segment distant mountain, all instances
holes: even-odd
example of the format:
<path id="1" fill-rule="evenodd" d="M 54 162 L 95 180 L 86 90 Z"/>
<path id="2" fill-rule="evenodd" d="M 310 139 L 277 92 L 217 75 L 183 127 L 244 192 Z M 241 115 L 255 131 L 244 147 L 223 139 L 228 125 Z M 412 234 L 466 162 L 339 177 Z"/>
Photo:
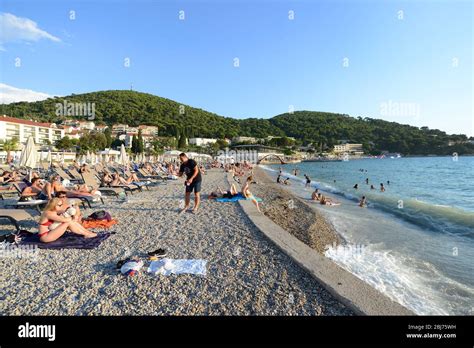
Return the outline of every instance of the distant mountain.
<path id="1" fill-rule="evenodd" d="M 246 119 L 236 119 L 222 116 L 168 99 L 141 92 L 118 90 L 113 91 L 103 91 L 52 98 L 43 101 L 14 103 L 0 105 L 0 113 L 14 117 L 34 119 L 39 121 L 60 123 L 61 120 L 73 117 L 59 114 L 57 104 L 72 103 L 95 103 L 95 122 L 108 124 L 123 123 L 131 125 L 146 124 L 159 126 L 161 135 L 174 136 L 184 133 L 189 137 L 231 138 L 239 135 L 243 136 L 264 137 L 269 135 L 295 137 L 300 144 L 313 143 L 320 149 L 330 147 L 342 140 L 363 144 L 366 151 L 376 153 L 382 150 L 407 154 L 451 154 L 455 152 L 461 154 L 474 153 L 474 145 L 468 143 L 466 135 L 448 135 L 442 131 L 425 127 L 420 128 L 372 118 L 354 118 L 347 115 L 312 111 L 301 111 L 279 115 L 269 119 L 250 118 Z"/>

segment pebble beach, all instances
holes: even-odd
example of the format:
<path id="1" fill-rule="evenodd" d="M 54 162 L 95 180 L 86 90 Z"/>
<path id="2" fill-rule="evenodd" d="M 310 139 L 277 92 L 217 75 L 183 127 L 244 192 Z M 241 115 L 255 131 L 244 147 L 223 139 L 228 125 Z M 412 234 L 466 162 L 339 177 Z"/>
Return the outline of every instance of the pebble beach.
<path id="1" fill-rule="evenodd" d="M 183 180 L 169 181 L 128 197 L 128 201 L 107 197 L 104 205 L 85 211 L 84 216 L 104 208 L 119 222 L 109 230 L 116 232 L 94 250 L 39 250 L 36 257 L 10 258 L 0 257 L 0 314 L 5 315 L 353 315 L 352 311 L 339 302 L 311 276 L 280 250 L 259 231 L 236 203 L 221 203 L 207 199 L 207 194 L 218 187 L 228 188 L 226 174 L 222 170 L 212 169 L 203 176 L 201 208 L 197 214 L 188 213 L 178 214 L 184 198 Z M 207 275 L 151 275 L 146 270 L 149 263 L 147 253 L 158 248 L 165 248 L 170 259 L 201 259 L 207 261 Z M 326 245 L 337 241 L 337 237 L 321 217 L 303 222 L 293 233 L 320 253 Z M 279 200 L 270 195 L 278 194 L 261 172 L 257 172 L 259 183 L 251 188 L 255 194 L 263 199 L 262 212 L 274 220 L 278 218 L 286 196 Z M 128 257 L 136 257 L 145 261 L 145 265 L 137 275 L 126 277 L 116 270 L 116 262 Z"/>

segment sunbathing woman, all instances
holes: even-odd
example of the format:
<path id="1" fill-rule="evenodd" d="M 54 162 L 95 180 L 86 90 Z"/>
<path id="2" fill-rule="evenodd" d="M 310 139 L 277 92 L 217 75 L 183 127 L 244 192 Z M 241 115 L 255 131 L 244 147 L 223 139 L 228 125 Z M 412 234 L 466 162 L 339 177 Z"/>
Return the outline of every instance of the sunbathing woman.
<path id="1" fill-rule="evenodd" d="M 231 184 L 230 190 L 226 191 L 224 191 L 218 186 L 216 191 L 211 192 L 208 197 L 209 199 L 222 198 L 232 198 L 237 195 L 239 194 L 239 193 L 235 185 L 236 184 Z"/>
<path id="2" fill-rule="evenodd" d="M 90 191 L 92 192 L 87 192 L 87 187 L 84 188 L 85 185 L 82 185 L 82 188 L 77 186 L 75 190 L 67 190 L 62 184 L 59 175 L 56 174 L 51 177 L 49 182 L 46 182 L 43 188 L 43 192 L 50 200 L 54 196 L 56 192 L 62 191 L 66 191 L 68 197 L 93 197 L 98 192 L 95 190 Z"/>
<path id="3" fill-rule="evenodd" d="M 57 198 L 54 198 L 49 201 L 42 214 L 39 221 L 39 230 L 38 234 L 40 241 L 46 243 L 55 241 L 60 237 L 68 230 L 76 234 L 82 235 L 86 238 L 92 238 L 98 235 L 86 229 L 71 218 L 58 215 L 63 212 L 63 203 L 61 199 Z"/>
<path id="4" fill-rule="evenodd" d="M 250 185 L 252 181 L 253 183 L 253 177 L 251 176 L 249 176 L 246 181 L 241 190 L 242 195 L 247 199 L 251 199 L 254 204 L 259 212 L 261 212 L 259 206 L 259 204 L 255 197 L 250 191 Z"/>
<path id="5" fill-rule="evenodd" d="M 31 186 L 28 186 L 23 189 L 21 193 L 21 197 L 31 197 L 42 200 L 47 200 L 48 198 L 43 192 L 43 190 L 44 184 L 42 179 L 38 178 L 33 178 L 31 181 Z"/>

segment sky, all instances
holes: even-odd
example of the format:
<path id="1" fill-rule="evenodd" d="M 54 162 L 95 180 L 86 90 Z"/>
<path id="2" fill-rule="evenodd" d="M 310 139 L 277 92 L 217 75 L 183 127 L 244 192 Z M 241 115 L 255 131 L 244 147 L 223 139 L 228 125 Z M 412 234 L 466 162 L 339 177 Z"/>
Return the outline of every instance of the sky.
<path id="1" fill-rule="evenodd" d="M 41 0 L 2 0 L 0 7 L 0 102 L 43 99 L 53 95 L 63 96 L 101 90 L 129 89 L 154 94 L 225 116 L 238 118 L 257 117 L 267 118 L 290 111 L 305 110 L 336 112 L 356 116 L 380 118 L 401 123 L 440 129 L 450 133 L 474 135 L 473 76 L 473 1 L 394 1 L 356 0 L 311 1 L 243 0 L 212 1 L 90 0 L 77 1 Z"/>

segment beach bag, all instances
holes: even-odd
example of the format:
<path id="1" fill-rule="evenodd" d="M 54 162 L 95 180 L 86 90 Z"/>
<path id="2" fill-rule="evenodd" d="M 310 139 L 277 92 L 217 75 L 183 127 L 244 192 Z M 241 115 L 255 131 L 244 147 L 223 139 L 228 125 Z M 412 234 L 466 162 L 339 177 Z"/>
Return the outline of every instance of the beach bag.
<path id="1" fill-rule="evenodd" d="M 90 220 L 104 220 L 111 221 L 112 219 L 111 214 L 103 210 L 95 212 L 94 213 L 90 215 L 87 219 Z"/>

